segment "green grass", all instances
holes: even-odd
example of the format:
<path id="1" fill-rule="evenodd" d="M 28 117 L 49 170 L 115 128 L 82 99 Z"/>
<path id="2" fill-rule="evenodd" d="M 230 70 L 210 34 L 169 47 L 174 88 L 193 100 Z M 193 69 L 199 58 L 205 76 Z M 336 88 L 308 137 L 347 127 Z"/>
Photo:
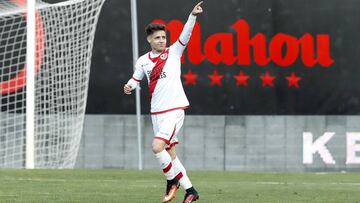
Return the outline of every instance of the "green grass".
<path id="1" fill-rule="evenodd" d="M 0 202 L 87 202 L 102 202 L 160 203 L 165 187 L 165 179 L 160 171 L 155 171 L 103 170 L 0 170 Z M 191 180 L 200 194 L 199 202 L 208 203 L 214 202 L 231 203 L 247 202 L 251 203 L 282 202 L 297 202 L 350 203 L 360 203 L 360 173 L 329 173 L 325 174 L 305 173 L 255 173 L 233 172 L 190 172 Z M 171 202 L 182 202 L 184 191 L 180 188 L 176 199 Z"/>

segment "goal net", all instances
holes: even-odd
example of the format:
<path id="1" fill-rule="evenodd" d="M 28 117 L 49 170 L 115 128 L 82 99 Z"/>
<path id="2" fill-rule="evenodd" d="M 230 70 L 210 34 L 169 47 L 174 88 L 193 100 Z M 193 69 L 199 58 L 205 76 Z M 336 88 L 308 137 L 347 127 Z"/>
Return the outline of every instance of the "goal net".
<path id="1" fill-rule="evenodd" d="M 36 33 L 35 87 L 34 146 L 34 168 L 70 168 L 74 167 L 80 143 L 85 112 L 92 50 L 95 31 L 98 18 L 101 8 L 105 0 L 71 0 L 55 4 L 51 4 L 39 1 L 36 4 L 36 23 L 35 27 Z M 26 7 L 26 0 L 0 0 L 0 136 L 0 168 L 25 168 L 26 150 L 26 32 L 27 28 Z"/>

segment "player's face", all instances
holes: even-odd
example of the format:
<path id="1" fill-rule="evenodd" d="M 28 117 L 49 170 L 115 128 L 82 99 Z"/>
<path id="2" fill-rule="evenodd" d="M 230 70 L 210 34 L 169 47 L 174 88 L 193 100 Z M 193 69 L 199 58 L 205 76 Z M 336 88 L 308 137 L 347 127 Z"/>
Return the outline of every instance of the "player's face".
<path id="1" fill-rule="evenodd" d="M 166 47 L 167 40 L 166 37 L 166 32 L 161 30 L 159 31 L 155 31 L 152 35 L 148 36 L 147 41 L 148 39 L 148 43 L 149 42 L 152 49 L 153 50 L 157 52 L 162 52 Z"/>

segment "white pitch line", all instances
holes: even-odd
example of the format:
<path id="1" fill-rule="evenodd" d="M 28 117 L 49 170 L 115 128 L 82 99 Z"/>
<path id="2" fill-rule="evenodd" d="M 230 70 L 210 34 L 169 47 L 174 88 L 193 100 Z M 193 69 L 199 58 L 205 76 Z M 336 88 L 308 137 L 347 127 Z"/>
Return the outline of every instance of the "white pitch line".
<path id="1" fill-rule="evenodd" d="M 1 195 L 0 193 L 0 197 L 18 197 L 20 195 Z"/>
<path id="2" fill-rule="evenodd" d="M 58 182 L 67 182 L 65 181 L 74 182 L 121 182 L 124 180 L 120 179 L 105 179 L 101 180 L 87 179 L 77 179 L 73 180 L 67 179 L 45 178 L 1 178 L 0 180 L 5 181 L 28 181 L 47 182 L 53 182 L 51 181 Z M 142 183 L 148 183 L 148 182 L 152 183 L 155 181 L 151 180 L 135 180 L 135 182 Z"/>
<path id="3" fill-rule="evenodd" d="M 360 183 L 352 183 L 336 182 L 330 182 L 318 183 L 302 182 L 255 182 L 255 184 L 264 185 L 294 185 L 298 184 L 301 185 L 322 185 L 326 184 L 335 185 L 343 185 L 356 186 L 360 186 Z"/>
<path id="4" fill-rule="evenodd" d="M 41 181 L 39 182 L 44 181 L 48 181 L 65 182 L 69 180 L 61 179 L 49 179 L 33 178 L 3 178 L 0 180 L 5 181 Z"/>

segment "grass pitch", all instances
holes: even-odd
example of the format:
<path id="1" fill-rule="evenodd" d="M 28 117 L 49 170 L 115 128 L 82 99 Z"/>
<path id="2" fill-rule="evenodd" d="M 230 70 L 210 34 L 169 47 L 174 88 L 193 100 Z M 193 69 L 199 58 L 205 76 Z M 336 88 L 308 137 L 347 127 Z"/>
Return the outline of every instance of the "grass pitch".
<path id="1" fill-rule="evenodd" d="M 160 203 L 165 189 L 165 179 L 160 171 L 150 171 L 146 170 L 141 172 L 135 170 L 131 171 L 127 170 L 0 170 L 0 202 L 75 202 L 98 202 L 105 203 L 109 202 L 130 203 Z M 255 203 L 311 202 L 334 203 L 360 203 L 360 173 L 325 173 L 321 174 L 309 173 L 255 173 L 233 172 L 194 172 L 190 171 L 189 174 L 193 183 L 200 194 L 199 203 L 209 203 L 213 202 L 220 203 L 240 203 L 244 202 Z M 182 202 L 184 192 L 181 188 L 172 203 Z"/>

